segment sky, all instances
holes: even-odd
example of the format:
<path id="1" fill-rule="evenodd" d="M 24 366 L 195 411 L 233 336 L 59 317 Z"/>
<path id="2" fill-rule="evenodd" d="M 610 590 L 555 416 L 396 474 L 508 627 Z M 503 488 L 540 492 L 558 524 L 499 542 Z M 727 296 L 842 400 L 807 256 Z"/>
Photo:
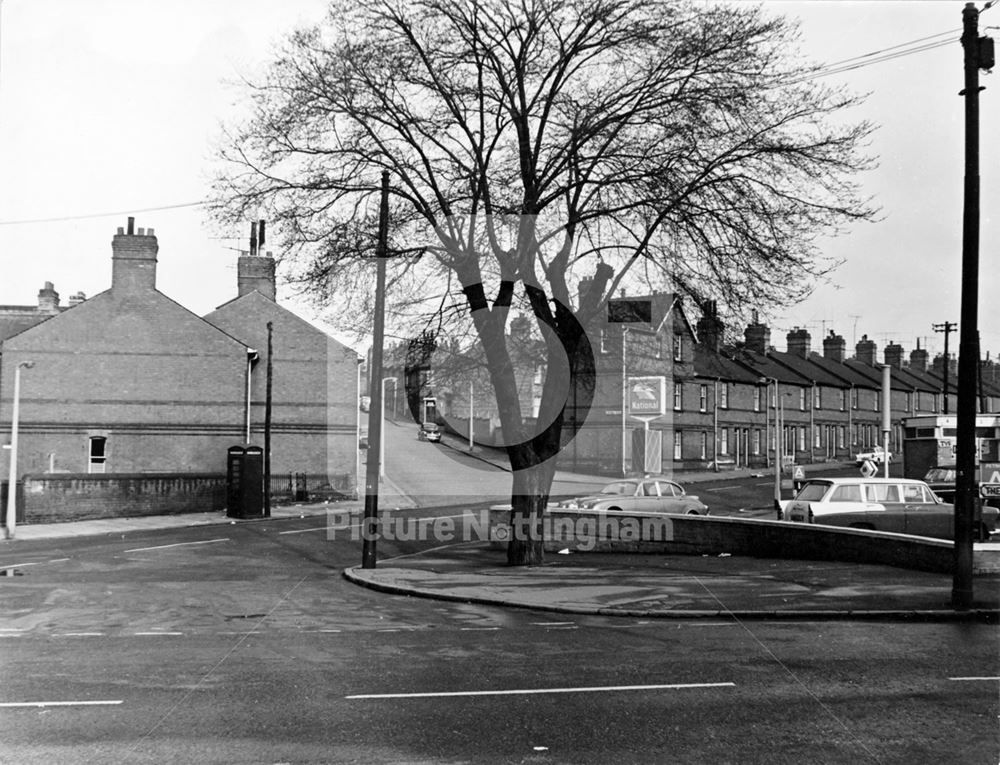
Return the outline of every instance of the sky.
<path id="1" fill-rule="evenodd" d="M 247 249 L 248 230 L 215 230 L 198 205 L 208 194 L 219 127 L 240 110 L 238 91 L 229 83 L 261 71 L 280 39 L 296 27 L 322 19 L 325 0 L 0 0 L 0 305 L 31 305 L 46 280 L 54 283 L 64 304 L 79 290 L 91 297 L 110 286 L 112 236 L 131 214 L 139 227 L 154 227 L 160 244 L 157 288 L 201 316 L 235 296 L 237 249 Z M 857 224 L 844 235 L 819 242 L 822 253 L 845 262 L 804 304 L 771 307 L 772 344 L 784 351 L 786 333 L 796 326 L 809 329 L 815 350 L 832 329 L 844 337 L 850 350 L 865 334 L 879 346 L 896 341 L 909 353 L 918 341 L 934 355 L 943 349 L 944 336 L 931 325 L 960 321 L 964 135 L 961 30 L 963 1 L 827 2 L 764 1 L 766 9 L 800 19 L 802 52 L 820 63 L 834 63 L 881 51 L 906 52 L 917 39 L 951 44 L 873 64 L 875 55 L 857 60 L 865 66 L 823 78 L 869 95 L 853 116 L 879 125 L 870 147 L 879 167 L 861 177 L 864 191 L 882 211 L 878 222 Z M 982 206 L 979 294 L 982 352 L 1000 356 L 998 240 L 1000 213 L 1000 74 L 981 77 L 981 148 Z M 278 285 L 278 299 L 318 324 L 315 310 Z M 1000 26 L 1000 8 L 982 12 L 979 33 L 993 35 Z M 949 340 L 953 354 L 958 348 L 957 332 Z"/>

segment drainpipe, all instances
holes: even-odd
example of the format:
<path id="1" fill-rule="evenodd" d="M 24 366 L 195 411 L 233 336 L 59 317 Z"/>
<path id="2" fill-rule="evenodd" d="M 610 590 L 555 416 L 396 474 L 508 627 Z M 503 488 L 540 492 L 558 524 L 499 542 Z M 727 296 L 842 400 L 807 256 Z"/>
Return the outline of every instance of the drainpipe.
<path id="1" fill-rule="evenodd" d="M 714 384 L 713 399 L 713 461 L 715 468 L 715 472 L 719 472 L 718 459 L 719 418 L 718 411 L 718 404 L 719 378 L 717 378 Z"/>
<path id="2" fill-rule="evenodd" d="M 259 356 L 257 351 L 247 347 L 246 385 L 245 408 L 245 443 L 249 444 L 251 439 L 251 397 L 252 365 L 258 360 Z"/>

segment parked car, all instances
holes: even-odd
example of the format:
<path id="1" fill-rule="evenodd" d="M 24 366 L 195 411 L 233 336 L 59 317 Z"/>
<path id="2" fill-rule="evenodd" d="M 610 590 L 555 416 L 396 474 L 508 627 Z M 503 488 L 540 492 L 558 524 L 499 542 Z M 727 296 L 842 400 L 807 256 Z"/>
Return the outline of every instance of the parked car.
<path id="1" fill-rule="evenodd" d="M 936 466 L 929 469 L 923 479 L 937 496 L 946 503 L 954 503 L 956 491 L 957 470 L 956 466 Z M 981 500 L 984 505 L 1000 508 L 1000 498 L 991 497 Z M 975 483 L 977 497 L 979 492 L 979 482 Z"/>
<path id="2" fill-rule="evenodd" d="M 925 482 L 912 479 L 860 478 L 816 478 L 808 480 L 797 493 L 783 508 L 782 515 L 785 520 L 892 532 L 947 539 L 954 537 L 954 506 L 941 500 Z M 986 539 L 997 528 L 998 510 L 994 508 L 984 508 L 976 521 L 979 539 Z"/>
<path id="3" fill-rule="evenodd" d="M 441 438 L 441 432 L 439 427 L 436 423 L 430 422 L 423 422 L 418 431 L 418 440 L 425 440 L 431 442 L 440 442 Z"/>
<path id="4" fill-rule="evenodd" d="M 870 461 L 876 464 L 881 464 L 886 461 L 892 462 L 892 453 L 884 451 L 881 446 L 875 446 L 872 450 L 859 453 L 855 455 L 855 464 L 860 465 L 866 461 Z"/>
<path id="5" fill-rule="evenodd" d="M 669 479 L 656 477 L 624 479 L 609 483 L 597 494 L 563 500 L 554 504 L 550 504 L 550 508 L 604 510 L 614 512 L 620 511 L 631 512 L 656 512 L 695 515 L 708 514 L 709 508 L 696 496 L 687 494 L 682 486 Z"/>

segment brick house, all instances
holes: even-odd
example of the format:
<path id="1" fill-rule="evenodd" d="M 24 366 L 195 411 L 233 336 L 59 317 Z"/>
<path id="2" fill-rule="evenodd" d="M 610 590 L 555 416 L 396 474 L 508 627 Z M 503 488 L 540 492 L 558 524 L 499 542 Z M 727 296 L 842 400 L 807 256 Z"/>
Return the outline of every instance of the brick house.
<path id="1" fill-rule="evenodd" d="M 111 288 L 5 338 L 0 349 L 0 423 L 10 432 L 13 371 L 24 361 L 34 366 L 21 369 L 18 474 L 124 474 L 225 475 L 227 449 L 250 438 L 261 444 L 267 321 L 273 321 L 276 339 L 272 456 L 272 472 L 293 471 L 339 475 L 353 486 L 355 478 L 356 360 L 354 354 L 273 302 L 273 260 L 263 293 L 259 274 L 247 274 L 243 262 L 240 269 L 240 296 L 203 319 L 156 290 L 157 239 L 152 229 L 134 232 L 132 218 L 126 231 L 120 228 L 112 241 Z M 9 450 L 4 450 L 3 475 L 9 468 Z"/>

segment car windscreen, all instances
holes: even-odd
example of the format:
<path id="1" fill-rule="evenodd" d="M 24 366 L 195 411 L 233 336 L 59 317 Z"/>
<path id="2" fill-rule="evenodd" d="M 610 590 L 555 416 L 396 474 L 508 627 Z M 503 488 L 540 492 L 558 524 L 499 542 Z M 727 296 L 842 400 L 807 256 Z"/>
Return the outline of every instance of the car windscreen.
<path id="1" fill-rule="evenodd" d="M 956 470 L 951 468 L 931 468 L 927 473 L 924 479 L 926 482 L 943 483 L 954 483 L 956 480 Z"/>
<path id="2" fill-rule="evenodd" d="M 808 481 L 801 489 L 795 497 L 796 500 L 811 501 L 820 501 L 832 484 L 826 481 Z"/>

